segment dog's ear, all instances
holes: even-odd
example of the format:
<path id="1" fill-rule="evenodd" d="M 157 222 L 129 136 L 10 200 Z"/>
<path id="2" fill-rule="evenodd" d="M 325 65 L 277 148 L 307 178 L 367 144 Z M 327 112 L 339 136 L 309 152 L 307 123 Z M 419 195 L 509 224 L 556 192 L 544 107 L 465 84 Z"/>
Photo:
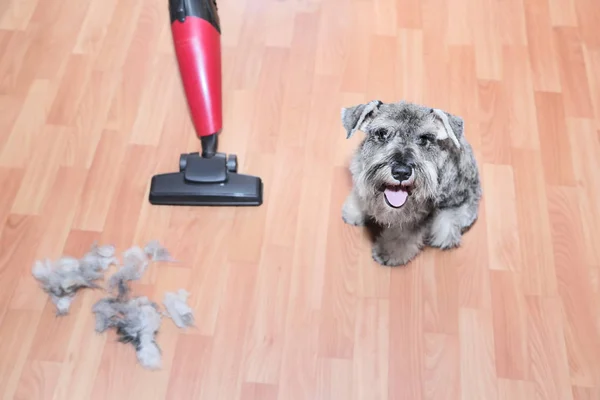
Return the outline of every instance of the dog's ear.
<path id="1" fill-rule="evenodd" d="M 462 136 L 464 127 L 464 121 L 459 117 L 450 114 L 443 111 L 439 109 L 432 109 L 431 111 L 439 121 L 441 125 L 438 131 L 437 140 L 444 140 L 450 138 L 457 148 L 461 148 L 458 138 Z"/>
<path id="2" fill-rule="evenodd" d="M 350 138 L 354 134 L 356 130 L 361 130 L 361 129 L 367 121 L 382 103 L 380 100 L 374 100 L 366 104 L 362 104 L 347 108 L 342 108 L 342 123 L 347 133 L 347 138 Z"/>

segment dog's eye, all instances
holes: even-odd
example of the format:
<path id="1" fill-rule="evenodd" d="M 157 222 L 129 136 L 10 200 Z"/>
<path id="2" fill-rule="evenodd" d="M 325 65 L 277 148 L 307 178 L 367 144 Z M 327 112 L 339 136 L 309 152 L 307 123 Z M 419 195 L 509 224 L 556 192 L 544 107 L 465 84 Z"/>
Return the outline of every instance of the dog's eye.
<path id="1" fill-rule="evenodd" d="M 373 132 L 373 133 L 377 138 L 381 140 L 384 140 L 388 137 L 389 133 L 386 129 L 378 129 Z"/>
<path id="2" fill-rule="evenodd" d="M 433 135 L 429 134 L 424 134 L 419 137 L 418 142 L 420 146 L 426 146 L 431 143 L 435 140 L 435 137 Z"/>

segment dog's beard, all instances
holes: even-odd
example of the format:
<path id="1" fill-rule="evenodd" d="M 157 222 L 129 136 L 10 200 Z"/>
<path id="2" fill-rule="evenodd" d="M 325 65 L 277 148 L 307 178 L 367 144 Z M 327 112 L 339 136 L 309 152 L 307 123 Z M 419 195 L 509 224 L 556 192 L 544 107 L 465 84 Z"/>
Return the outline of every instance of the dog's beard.
<path id="1" fill-rule="evenodd" d="M 356 178 L 356 187 L 360 196 L 366 201 L 367 205 L 375 219 L 382 223 L 388 225 L 398 220 L 398 214 L 415 215 L 420 213 L 424 205 L 435 199 L 437 192 L 438 173 L 436 165 L 428 161 L 414 165 L 414 173 L 410 180 L 403 185 L 392 177 L 390 163 L 376 163 L 365 169 Z"/>

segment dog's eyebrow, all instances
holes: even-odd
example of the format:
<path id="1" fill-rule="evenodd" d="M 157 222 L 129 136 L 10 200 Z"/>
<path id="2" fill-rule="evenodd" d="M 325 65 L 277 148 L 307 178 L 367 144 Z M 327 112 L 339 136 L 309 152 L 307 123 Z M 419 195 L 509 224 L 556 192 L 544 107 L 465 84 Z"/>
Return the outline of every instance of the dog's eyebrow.
<path id="1" fill-rule="evenodd" d="M 418 137 L 422 138 L 435 139 L 436 135 L 434 133 L 428 132 L 426 132 L 418 135 L 420 136 Z"/>

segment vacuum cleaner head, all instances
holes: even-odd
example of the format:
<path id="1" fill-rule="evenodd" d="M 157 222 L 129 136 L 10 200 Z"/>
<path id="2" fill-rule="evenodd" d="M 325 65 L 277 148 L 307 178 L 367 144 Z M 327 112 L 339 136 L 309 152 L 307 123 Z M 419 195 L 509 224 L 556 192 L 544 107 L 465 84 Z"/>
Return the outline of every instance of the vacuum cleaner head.
<path id="1" fill-rule="evenodd" d="M 153 176 L 150 189 L 149 198 L 150 203 L 156 205 L 211 206 L 261 206 L 263 199 L 263 184 L 259 177 L 237 174 L 237 159 L 235 155 L 226 156 L 222 153 L 216 153 L 211 158 L 203 157 L 198 153 L 181 154 L 180 161 L 180 172 L 160 174 Z"/>

